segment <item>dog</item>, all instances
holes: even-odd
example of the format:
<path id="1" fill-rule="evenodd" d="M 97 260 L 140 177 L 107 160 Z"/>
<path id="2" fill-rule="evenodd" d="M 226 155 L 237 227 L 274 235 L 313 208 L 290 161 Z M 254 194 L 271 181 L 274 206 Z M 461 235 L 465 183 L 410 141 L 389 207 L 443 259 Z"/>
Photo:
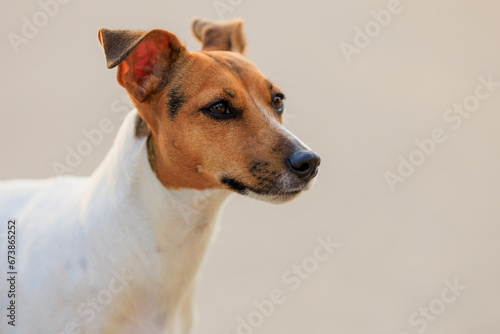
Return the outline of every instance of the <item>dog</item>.
<path id="1" fill-rule="evenodd" d="M 147 31 L 99 29 L 98 36 L 108 68 L 117 68 L 117 81 L 127 92 L 135 108 L 126 117 L 107 156 L 90 177 L 67 176 L 42 180 L 21 180 L 3 181 L 0 186 L 0 210 L 2 221 L 16 226 L 1 243 L 3 252 L 15 238 L 13 277 L 8 275 L 9 284 L 1 284 L 1 309 L 19 315 L 14 327 L 2 320 L 3 333 L 30 334 L 162 333 L 175 334 L 188 333 L 192 325 L 192 300 L 196 276 L 224 201 L 232 192 L 272 202 L 287 202 L 309 188 L 317 174 L 321 158 L 282 125 L 285 96 L 281 89 L 270 81 L 244 56 L 245 42 L 241 19 L 219 21 L 197 18 L 192 21 L 192 32 L 202 46 L 202 51 L 189 52 L 174 34 L 158 29 Z M 7 268 L 10 262 L 2 255 L 1 268 Z"/>

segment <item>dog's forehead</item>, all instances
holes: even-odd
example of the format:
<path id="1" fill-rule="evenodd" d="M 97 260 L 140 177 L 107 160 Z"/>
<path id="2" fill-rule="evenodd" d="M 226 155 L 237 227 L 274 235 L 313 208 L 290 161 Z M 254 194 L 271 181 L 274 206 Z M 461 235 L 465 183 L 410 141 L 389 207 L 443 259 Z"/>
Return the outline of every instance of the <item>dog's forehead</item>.
<path id="1" fill-rule="evenodd" d="M 248 60 L 243 56 L 237 53 L 228 51 L 202 51 L 191 53 L 195 58 L 194 65 L 217 70 L 224 70 L 229 72 L 239 79 L 249 78 L 262 78 L 265 80 L 264 76 L 253 63 Z"/>
<path id="2" fill-rule="evenodd" d="M 174 73 L 170 82 L 166 87 L 166 102 L 171 115 L 175 116 L 183 108 L 190 110 L 225 98 L 235 101 L 241 105 L 255 105 L 258 100 L 262 105 L 271 100 L 272 91 L 278 88 L 272 84 L 258 69 L 255 65 L 237 53 L 224 51 L 202 51 L 200 52 L 192 52 L 190 57 Z"/>

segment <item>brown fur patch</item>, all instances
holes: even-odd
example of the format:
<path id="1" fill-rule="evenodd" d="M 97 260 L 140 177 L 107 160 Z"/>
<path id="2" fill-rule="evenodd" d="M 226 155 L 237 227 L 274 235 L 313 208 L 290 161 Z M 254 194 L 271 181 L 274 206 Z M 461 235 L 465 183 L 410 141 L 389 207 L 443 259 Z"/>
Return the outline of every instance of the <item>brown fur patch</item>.
<path id="1" fill-rule="evenodd" d="M 155 149 L 153 143 L 152 139 L 151 141 L 151 137 L 150 135 L 147 139 L 147 144 L 146 142 L 147 148 L 147 154 L 149 163 L 154 173 L 157 175 L 156 164 L 156 156 Z"/>
<path id="2" fill-rule="evenodd" d="M 138 138 L 145 137 L 149 135 L 150 134 L 150 130 L 148 125 L 144 122 L 140 116 L 141 115 L 137 115 L 135 123 L 135 131 L 134 135 Z"/>
<path id="3" fill-rule="evenodd" d="M 138 110 L 145 120 L 155 118 L 156 125 L 150 126 L 152 133 L 148 140 L 148 148 L 150 163 L 161 181 L 166 187 L 203 189 L 223 187 L 220 182 L 222 175 L 228 175 L 238 180 L 244 180 L 246 185 L 252 188 L 266 190 L 276 186 L 275 180 L 286 167 L 284 163 L 285 157 L 289 152 L 272 150 L 286 140 L 283 133 L 269 123 L 269 117 L 282 121 L 272 108 L 272 94 L 267 80 L 253 65 L 240 55 L 224 52 L 191 53 L 190 57 L 162 91 L 155 93 L 147 103 L 137 103 Z M 203 108 L 222 99 L 242 112 L 238 118 L 222 121 L 211 118 Z M 185 99 L 173 119 L 167 107 L 172 87 L 178 87 Z M 233 67 L 238 67 L 241 76 L 234 72 Z"/>

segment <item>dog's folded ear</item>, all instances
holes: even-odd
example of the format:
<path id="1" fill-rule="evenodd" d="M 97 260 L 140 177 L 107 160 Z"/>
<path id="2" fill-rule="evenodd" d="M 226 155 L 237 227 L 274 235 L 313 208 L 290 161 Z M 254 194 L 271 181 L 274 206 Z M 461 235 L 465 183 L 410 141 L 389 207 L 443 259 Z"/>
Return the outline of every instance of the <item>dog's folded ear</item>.
<path id="1" fill-rule="evenodd" d="M 219 50 L 224 51 L 231 51 L 243 54 L 244 53 L 246 44 L 242 26 L 243 24 L 243 19 L 236 19 L 224 21 L 218 21 L 201 18 L 195 18 L 192 22 L 192 31 L 196 39 L 201 42 L 203 51 L 215 51 Z"/>
<path id="2" fill-rule="evenodd" d="M 156 29 L 148 31 L 99 29 L 98 38 L 105 55 L 107 68 L 112 68 L 118 66 L 117 79 L 120 85 L 126 88 L 129 93 L 139 102 L 144 101 L 151 93 L 160 88 L 168 81 L 167 77 L 170 67 L 184 55 L 188 53 L 184 46 L 175 35 L 160 29 Z"/>

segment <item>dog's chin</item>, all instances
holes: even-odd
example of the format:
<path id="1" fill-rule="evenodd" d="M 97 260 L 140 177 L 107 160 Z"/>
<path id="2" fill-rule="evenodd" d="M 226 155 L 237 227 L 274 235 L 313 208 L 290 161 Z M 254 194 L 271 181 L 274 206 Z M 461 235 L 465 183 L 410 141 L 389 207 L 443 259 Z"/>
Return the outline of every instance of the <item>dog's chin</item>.
<path id="1" fill-rule="evenodd" d="M 299 196 L 300 194 L 303 190 L 299 190 L 295 191 L 279 193 L 268 193 L 270 194 L 262 193 L 256 193 L 250 190 L 249 189 L 245 195 L 252 198 L 270 203 L 277 204 L 279 204 L 289 202 Z"/>
<path id="2" fill-rule="evenodd" d="M 314 179 L 306 183 L 304 183 L 291 187 L 288 185 L 278 183 L 272 187 L 264 189 L 253 188 L 229 177 L 222 178 L 221 183 L 237 193 L 259 200 L 276 204 L 289 202 L 299 196 L 304 191 L 308 190 L 314 182 Z"/>

